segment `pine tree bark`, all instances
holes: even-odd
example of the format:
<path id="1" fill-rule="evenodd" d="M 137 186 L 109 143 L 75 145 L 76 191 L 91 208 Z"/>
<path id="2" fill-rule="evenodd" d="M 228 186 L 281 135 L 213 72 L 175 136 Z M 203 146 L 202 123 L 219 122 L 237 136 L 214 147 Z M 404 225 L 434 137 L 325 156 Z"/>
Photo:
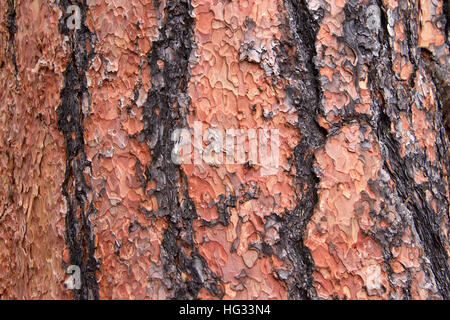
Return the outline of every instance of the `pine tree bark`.
<path id="1" fill-rule="evenodd" d="M 250 0 L 228 1 L 187 0 L 139 1 L 72 0 L 46 1 L 0 0 L 0 100 L 0 299 L 10 299 L 450 299 L 449 236 L 449 137 L 450 129 L 448 3 L 442 0 Z M 195 128 L 199 122 L 203 129 L 279 130 L 279 165 L 274 172 L 256 163 L 214 165 L 173 161 L 174 133 L 180 128 Z M 65 287 L 68 266 L 80 267 L 80 288 L 71 290 Z M 69 5 L 79 9 L 79 26 L 71 29 Z M 206 146 L 200 141 L 191 141 L 193 155 Z M 244 144 L 249 155 L 254 140 Z"/>

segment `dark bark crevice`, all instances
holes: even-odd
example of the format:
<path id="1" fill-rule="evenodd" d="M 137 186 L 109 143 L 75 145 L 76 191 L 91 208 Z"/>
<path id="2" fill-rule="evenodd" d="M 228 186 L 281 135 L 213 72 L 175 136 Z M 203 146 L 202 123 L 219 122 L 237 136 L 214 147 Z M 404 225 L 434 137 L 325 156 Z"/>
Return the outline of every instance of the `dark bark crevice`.
<path id="1" fill-rule="evenodd" d="M 301 141 L 294 151 L 294 161 L 296 169 L 295 183 L 302 194 L 298 196 L 298 202 L 296 208 L 292 211 L 286 210 L 282 216 L 274 218 L 282 224 L 279 230 L 280 236 L 276 252 L 282 252 L 282 258 L 289 259 L 293 269 L 288 271 L 282 270 L 277 271 L 278 278 L 287 284 L 289 299 L 314 299 L 317 295 L 313 280 L 314 262 L 310 252 L 304 243 L 304 235 L 307 225 L 311 218 L 318 200 L 317 190 L 319 179 L 314 171 L 315 151 L 324 145 L 327 132 L 316 122 L 321 109 L 322 92 L 319 79 L 319 74 L 314 61 L 316 54 L 316 36 L 323 13 L 322 9 L 312 12 L 308 9 L 307 1 L 295 1 L 285 0 L 284 4 L 288 14 L 286 26 L 288 37 L 280 41 L 279 54 L 280 76 L 288 81 L 286 89 L 287 99 L 296 108 L 298 115 L 298 126 L 300 133 Z M 289 57 L 287 48 L 295 48 L 295 57 Z"/>
<path id="2" fill-rule="evenodd" d="M 16 53 L 14 41 L 15 35 L 17 31 L 16 14 L 15 4 L 14 0 L 7 0 L 8 10 L 7 8 L 7 13 L 6 26 L 8 31 L 9 37 L 9 49 L 11 53 L 12 61 L 14 66 L 16 78 L 16 84 L 17 82 L 18 69 L 16 57 Z"/>
<path id="3" fill-rule="evenodd" d="M 446 194 L 446 180 L 440 162 L 448 168 L 448 159 L 446 158 L 447 140 L 438 136 L 436 146 L 438 159 L 434 164 L 428 160 L 425 151 L 407 152 L 403 158 L 400 154 L 402 143 L 400 139 L 391 129 L 392 125 L 396 126 L 401 121 L 399 115 L 403 112 L 412 123 L 412 106 L 414 102 L 420 109 L 424 106 L 416 93 L 414 87 L 417 80 L 413 74 L 408 81 L 400 80 L 393 71 L 393 37 L 389 34 L 390 21 L 405 21 L 405 35 L 407 39 L 402 45 L 408 47 L 401 51 L 407 55 L 416 72 L 421 66 L 417 43 L 417 25 L 407 19 L 417 14 L 413 4 L 405 2 L 394 11 L 387 12 L 381 1 L 372 1 L 367 5 L 349 1 L 345 7 L 346 19 L 344 40 L 358 53 L 358 65 L 366 64 L 369 68 L 369 82 L 373 103 L 373 117 L 368 121 L 379 142 L 383 161 L 383 169 L 394 183 L 394 194 L 392 198 L 389 186 L 381 181 L 371 181 L 371 188 L 386 200 L 381 212 L 371 213 L 374 218 L 377 214 L 386 218 L 388 206 L 394 206 L 400 222 L 387 229 L 376 226 L 371 232 L 382 248 L 389 276 L 393 274 L 389 264 L 392 258 L 391 248 L 397 245 L 408 226 L 416 230 L 425 256 L 430 262 L 422 261 L 422 268 L 430 279 L 435 279 L 439 294 L 446 300 L 449 296 L 450 276 L 447 253 L 445 248 L 446 238 L 439 227 L 443 218 L 448 216 L 448 200 Z M 375 34 L 364 23 L 368 5 L 377 5 L 380 13 L 380 25 Z M 422 170 L 429 180 L 427 183 L 417 184 L 414 179 L 414 168 Z M 427 198 L 427 193 L 432 194 L 438 203 L 438 211 L 434 210 Z M 404 292 L 406 298 L 411 298 L 410 289 L 411 279 Z M 439 114 L 426 116 L 435 118 L 431 122 L 441 123 Z"/>
<path id="4" fill-rule="evenodd" d="M 146 141 L 151 151 L 152 161 L 146 168 L 145 185 L 152 180 L 156 182 L 156 188 L 149 191 L 149 196 L 155 195 L 158 203 L 158 209 L 145 214 L 166 218 L 169 227 L 164 232 L 160 255 L 165 275 L 164 284 L 175 299 L 196 299 L 200 290 L 205 287 L 213 296 L 222 297 L 221 279 L 211 271 L 195 244 L 193 224 L 198 217 L 194 203 L 188 193 L 188 183 L 187 178 L 181 166 L 173 162 L 171 155 L 174 145 L 171 137 L 175 129 L 187 127 L 186 115 L 191 102 L 187 91 L 189 79 L 189 60 L 193 49 L 194 21 L 192 14 L 192 7 L 189 0 L 170 0 L 165 5 L 163 19 L 160 23 L 159 38 L 152 42 L 152 47 L 146 58 L 150 67 L 152 86 L 148 93 L 147 100 L 143 106 L 143 114 L 144 128 L 139 136 L 139 141 Z M 187 274 L 188 278 L 183 280 L 183 274 Z M 154 3 L 159 6 L 158 2 Z"/>
<path id="5" fill-rule="evenodd" d="M 64 135 L 66 147 L 66 165 L 65 178 L 62 185 L 62 193 L 66 200 L 67 211 L 65 218 L 66 225 L 65 238 L 70 254 L 70 265 L 75 265 L 79 267 L 81 272 L 81 288 L 74 290 L 74 299 L 98 299 L 99 297 L 96 273 L 99 263 L 94 256 L 95 248 L 95 238 L 90 220 L 90 216 L 96 213 L 96 209 L 91 201 L 89 195 L 92 191 L 84 176 L 84 171 L 89 170 L 91 163 L 86 159 L 83 121 L 85 116 L 83 112 L 83 103 L 91 100 L 87 85 L 86 73 L 94 53 L 95 36 L 85 24 L 88 7 L 85 0 L 79 1 L 62 0 L 58 3 L 64 14 L 59 23 L 59 32 L 69 38 L 70 56 L 64 72 L 64 86 L 60 94 L 61 102 L 57 109 L 58 117 L 58 128 Z M 76 5 L 80 8 L 81 16 L 81 29 L 70 30 L 67 26 L 66 19 L 67 19 L 66 10 L 69 5 Z M 91 49 L 86 48 L 89 41 Z"/>
<path id="6" fill-rule="evenodd" d="M 450 26 L 449 22 L 450 18 L 450 1 L 446 1 L 444 0 L 443 3 L 443 14 L 442 18 L 445 22 L 444 23 L 445 41 L 448 46 L 450 44 L 450 40 L 449 36 Z"/>
<path id="7" fill-rule="evenodd" d="M 435 87 L 437 98 L 437 108 L 441 115 L 443 125 L 438 127 L 443 128 L 442 133 L 446 134 L 448 140 L 450 137 L 450 70 L 448 66 L 442 66 L 428 49 L 421 48 L 421 62 L 425 68 L 428 74 L 432 79 Z M 441 139 L 445 139 L 445 136 L 441 136 Z M 446 154 L 448 154 L 448 150 L 446 150 Z"/>

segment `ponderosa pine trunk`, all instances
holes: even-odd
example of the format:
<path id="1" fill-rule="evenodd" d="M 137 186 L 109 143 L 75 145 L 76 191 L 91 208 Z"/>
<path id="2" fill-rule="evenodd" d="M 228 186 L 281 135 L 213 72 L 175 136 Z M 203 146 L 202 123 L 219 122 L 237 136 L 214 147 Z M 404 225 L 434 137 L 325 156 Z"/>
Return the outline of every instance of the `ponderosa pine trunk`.
<path id="1" fill-rule="evenodd" d="M 0 299 L 321 299 L 450 299 L 449 240 L 449 92 L 448 2 L 441 0 L 144 0 L 0 0 Z M 279 165 L 274 172 L 250 161 L 243 164 L 174 163 L 174 132 L 181 128 L 193 128 L 200 122 L 202 128 L 256 130 L 264 128 L 279 131 Z M 64 285 L 70 265 L 80 267 L 80 288 L 69 290 Z M 73 28 L 73 12 L 68 6 L 78 8 L 79 25 Z M 202 142 L 192 141 L 193 152 L 202 149 Z M 252 142 L 244 147 L 249 153 Z"/>

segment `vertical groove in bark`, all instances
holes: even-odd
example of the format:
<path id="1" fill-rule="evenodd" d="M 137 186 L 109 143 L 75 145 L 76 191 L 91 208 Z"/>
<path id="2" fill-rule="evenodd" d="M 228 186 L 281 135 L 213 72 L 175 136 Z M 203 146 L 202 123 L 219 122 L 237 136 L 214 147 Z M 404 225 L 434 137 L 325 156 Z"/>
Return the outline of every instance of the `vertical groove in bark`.
<path id="1" fill-rule="evenodd" d="M 380 53 L 380 59 L 376 59 L 372 69 L 370 80 L 373 86 L 372 94 L 381 93 L 382 99 L 372 99 L 378 104 L 379 114 L 377 135 L 380 141 L 385 158 L 390 160 L 388 165 L 385 161 L 385 167 L 396 185 L 397 192 L 412 214 L 415 228 L 418 232 L 426 257 L 430 260 L 431 269 L 441 295 L 443 299 L 448 299 L 450 295 L 450 270 L 448 264 L 448 256 L 445 247 L 445 237 L 440 228 L 440 224 L 444 216 L 448 216 L 448 202 L 445 183 L 441 178 L 444 177 L 443 168 L 429 162 L 425 154 L 412 156 L 408 155 L 402 158 L 399 153 L 400 145 L 390 131 L 391 124 L 396 122 L 396 115 L 402 108 L 402 101 L 410 100 L 403 96 L 406 90 L 398 89 L 399 85 L 396 81 L 392 71 L 392 62 L 388 60 L 392 55 L 387 30 L 385 29 L 380 32 L 381 42 L 387 44 Z M 428 174 L 431 181 L 424 185 L 417 185 L 408 169 L 414 167 L 424 168 Z M 438 155 L 442 158 L 437 163 L 443 162 L 448 171 L 448 164 L 447 153 L 442 149 L 447 149 L 447 142 L 445 138 L 440 141 L 439 137 L 435 146 L 439 149 Z M 436 212 L 426 200 L 426 192 L 432 192 L 438 200 L 438 212 Z M 417 32 L 411 28 L 407 33 L 408 39 L 415 39 L 414 44 L 411 40 L 408 44 L 415 46 L 409 50 L 417 49 Z M 386 88 L 392 89 L 394 100 L 387 96 Z M 418 64 L 417 58 L 414 54 L 410 59 Z M 383 70 L 383 74 L 377 74 L 375 70 Z M 439 119 L 439 112 L 435 114 Z M 422 101 L 416 100 L 419 105 Z M 388 16 L 383 20 L 387 22 Z M 409 108 L 408 112 L 412 112 Z"/>
<path id="2" fill-rule="evenodd" d="M 446 194 L 446 181 L 442 179 L 448 169 L 447 142 L 445 137 L 437 136 L 436 144 L 438 160 L 434 162 L 428 158 L 426 149 L 422 152 L 415 150 L 401 154 L 402 143 L 392 129 L 397 127 L 401 121 L 399 115 L 403 113 L 412 123 L 413 107 L 423 109 L 424 104 L 415 88 L 422 66 L 418 56 L 418 44 L 417 25 L 413 19 L 409 20 L 411 16 L 418 16 L 415 5 L 405 2 L 394 11 L 384 7 L 382 1 L 373 1 L 370 5 L 379 7 L 380 13 L 380 24 L 377 38 L 370 37 L 369 27 L 364 24 L 367 6 L 349 0 L 345 8 L 346 17 L 345 28 L 345 41 L 354 49 L 358 56 L 358 68 L 365 63 L 369 66 L 369 74 L 368 78 L 374 107 L 374 114 L 369 120 L 369 124 L 376 133 L 383 158 L 383 168 L 394 183 L 394 204 L 401 222 L 394 227 L 387 229 L 376 227 L 371 234 L 381 245 L 385 262 L 388 267 L 390 279 L 390 285 L 394 287 L 390 262 L 392 258 L 392 249 L 405 233 L 406 228 L 410 227 L 417 231 L 419 244 L 423 248 L 425 257 L 422 261 L 422 267 L 426 275 L 436 281 L 438 292 L 444 299 L 448 299 L 450 278 L 447 252 L 445 246 L 447 240 L 440 227 L 443 219 L 448 219 L 448 200 Z M 395 40 L 388 28 L 393 28 L 396 21 L 404 21 L 406 39 L 403 43 L 402 54 L 406 55 L 412 66 L 412 70 L 409 77 L 401 80 L 394 70 L 394 54 L 393 44 Z M 382 194 L 385 199 L 389 198 L 389 186 L 379 181 L 372 182 L 371 188 Z M 429 178 L 428 182 L 419 184 L 414 180 L 415 168 L 419 169 Z M 436 117 L 432 121 L 438 123 L 438 131 L 442 131 L 443 127 L 439 112 L 430 113 L 429 117 Z M 437 201 L 437 211 L 433 208 L 426 195 L 432 194 Z M 406 298 L 411 298 L 411 278 L 405 293 Z M 387 205 L 378 215 L 387 216 L 388 210 Z"/>
<path id="3" fill-rule="evenodd" d="M 8 9 L 7 12 L 7 25 L 6 25 L 9 35 L 10 48 L 11 52 L 12 60 L 15 70 L 16 76 L 16 83 L 17 81 L 18 68 L 16 60 L 16 55 L 14 41 L 15 33 L 17 32 L 16 17 L 16 13 L 14 0 L 7 0 Z"/>
<path id="4" fill-rule="evenodd" d="M 159 209 L 145 214 L 167 218 L 168 227 L 164 232 L 160 255 L 166 277 L 163 281 L 175 299 L 196 299 L 201 288 L 205 287 L 214 295 L 220 297 L 224 294 L 220 287 L 221 280 L 209 268 L 204 259 L 200 254 L 193 240 L 193 222 L 197 217 L 195 205 L 188 193 L 187 179 L 183 169 L 172 161 L 171 154 L 174 144 L 171 140 L 172 134 L 176 128 L 182 128 L 186 126 L 186 116 L 190 102 L 190 98 L 187 92 L 187 87 L 189 80 L 189 60 L 192 50 L 194 20 L 191 15 L 192 8 L 189 0 L 172 0 L 165 3 L 164 16 L 158 39 L 153 41 L 151 49 L 147 57 L 150 68 L 152 88 L 148 92 L 147 100 L 143 107 L 144 128 L 140 135 L 140 141 L 146 140 L 151 150 L 152 160 L 146 171 L 146 182 L 150 183 L 153 179 L 156 183 L 156 188 L 150 191 L 150 195 L 156 195 Z"/>
<path id="5" fill-rule="evenodd" d="M 449 22 L 450 14 L 450 2 L 448 1 L 444 1 L 443 10 L 444 10 L 445 22 L 445 41 L 447 44 L 448 46 L 449 42 L 449 32 L 450 26 Z"/>
<path id="6" fill-rule="evenodd" d="M 442 120 L 443 124 L 440 128 L 441 139 L 445 141 L 445 133 L 447 136 L 447 140 L 450 136 L 450 91 L 449 66 L 442 66 L 429 50 L 422 48 L 421 51 L 421 58 L 420 63 L 422 63 L 433 80 L 435 87 L 437 98 L 438 108 L 442 115 Z M 449 155 L 448 146 L 443 144 L 444 149 L 446 155 Z M 450 184 L 450 176 L 447 176 L 448 180 Z"/>
<path id="7" fill-rule="evenodd" d="M 443 117 L 446 127 L 447 138 L 450 138 L 450 80 L 448 75 L 448 71 L 445 73 L 446 76 L 439 77 L 439 83 L 441 84 L 439 87 L 443 111 Z M 450 18 L 450 1 L 446 1 L 443 6 L 445 19 L 445 42 L 449 47 L 450 43 L 450 34 L 449 36 L 450 24 L 449 22 Z M 450 182 L 450 175 L 447 176 Z M 442 72 L 438 72 L 438 74 L 442 74 Z M 446 66 L 448 70 L 449 66 Z"/>
<path id="8" fill-rule="evenodd" d="M 319 26 L 320 12 L 313 13 L 309 11 L 306 1 L 293 1 L 285 0 L 285 6 L 289 14 L 290 40 L 295 48 L 295 57 L 292 61 L 288 61 L 288 57 L 283 57 L 286 61 L 281 64 L 281 76 L 289 80 L 289 84 L 286 88 L 287 97 L 295 107 L 298 113 L 298 120 L 301 137 L 300 143 L 294 150 L 296 173 L 295 182 L 302 193 L 299 197 L 297 206 L 292 212 L 286 211 L 282 218 L 282 226 L 280 230 L 281 239 L 279 245 L 285 249 L 293 265 L 294 270 L 290 276 L 284 277 L 288 287 L 290 299 L 311 299 L 316 297 L 316 291 L 314 287 L 312 275 L 314 263 L 309 250 L 304 243 L 304 232 L 318 202 L 317 187 L 319 180 L 314 171 L 313 165 L 315 160 L 314 151 L 323 146 L 326 134 L 317 122 L 317 116 L 320 111 L 321 99 L 322 95 L 318 78 L 318 73 L 314 61 L 316 54 L 315 44 L 316 36 Z"/>
<path id="9" fill-rule="evenodd" d="M 83 122 L 84 118 L 84 105 L 89 103 L 90 96 L 87 87 L 86 72 L 94 51 L 94 35 L 85 24 L 87 9 L 86 1 L 73 1 L 61 0 L 60 7 L 64 14 L 59 26 L 60 33 L 65 35 L 69 38 L 70 54 L 64 74 L 64 86 L 60 94 L 62 104 L 57 108 L 58 118 L 58 127 L 65 137 L 66 149 L 66 168 L 65 177 L 62 187 L 62 192 L 66 200 L 67 211 L 65 219 L 66 223 L 66 242 L 70 252 L 70 264 L 79 266 L 81 270 L 81 288 L 74 291 L 74 299 L 98 299 L 98 285 L 96 277 L 96 272 L 99 262 L 94 258 L 95 244 L 95 238 L 89 217 L 97 212 L 92 202 L 91 189 L 87 183 L 84 176 L 90 165 L 89 161 L 86 159 Z M 67 28 L 65 16 L 67 7 L 72 4 L 78 5 L 81 12 L 81 29 L 72 31 Z M 91 48 L 86 47 L 89 41 Z"/>

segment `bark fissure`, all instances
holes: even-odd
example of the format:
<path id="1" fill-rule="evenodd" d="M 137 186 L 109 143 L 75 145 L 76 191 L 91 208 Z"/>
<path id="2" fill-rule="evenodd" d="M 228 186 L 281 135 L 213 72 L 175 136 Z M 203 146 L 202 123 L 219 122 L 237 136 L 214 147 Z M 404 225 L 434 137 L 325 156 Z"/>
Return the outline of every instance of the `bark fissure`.
<path id="1" fill-rule="evenodd" d="M 150 190 L 150 196 L 155 195 L 158 203 L 158 209 L 145 214 L 166 217 L 168 225 L 164 232 L 160 256 L 166 277 L 163 281 L 174 299 L 196 299 L 200 290 L 204 287 L 215 296 L 221 297 L 223 294 L 219 277 L 210 270 L 205 260 L 201 255 L 194 241 L 193 221 L 198 217 L 194 203 L 188 193 L 188 183 L 187 178 L 181 166 L 174 163 L 171 157 L 174 144 L 171 138 L 175 129 L 187 127 L 186 117 L 190 100 L 187 90 L 189 79 L 189 61 L 193 48 L 193 36 L 194 20 L 191 14 L 192 10 L 190 1 L 184 0 L 173 0 L 167 2 L 164 9 L 164 17 L 159 30 L 159 38 L 152 43 L 152 47 L 146 58 L 150 67 L 152 88 L 148 92 L 147 100 L 143 107 L 144 128 L 139 137 L 141 141 L 146 141 L 151 151 L 152 160 L 146 170 L 147 183 L 154 180 L 157 188 Z"/>
<path id="2" fill-rule="evenodd" d="M 385 162 L 385 167 L 395 182 L 397 191 L 412 214 L 415 228 L 418 232 L 425 255 L 430 261 L 430 266 L 440 293 L 443 299 L 450 299 L 450 271 L 447 252 L 445 248 L 446 237 L 441 233 L 440 224 L 444 216 L 449 214 L 449 206 L 446 191 L 443 168 L 429 162 L 425 154 L 412 156 L 408 154 L 402 158 L 399 153 L 401 145 L 395 138 L 391 132 L 390 123 L 396 121 L 395 115 L 400 109 L 398 105 L 402 98 L 402 91 L 394 90 L 397 101 L 391 101 L 382 90 L 386 85 L 385 81 L 396 81 L 392 72 L 392 68 L 388 68 L 390 75 L 381 81 L 382 77 L 375 77 L 370 79 L 376 92 L 382 92 L 384 98 L 379 106 L 381 124 L 378 131 L 378 137 L 384 146 L 385 158 L 389 160 L 389 164 Z M 407 171 L 409 167 L 423 168 L 429 177 L 429 182 L 421 185 L 416 184 L 412 174 Z M 448 169 L 448 159 L 443 149 L 447 149 L 448 140 L 444 139 L 436 142 L 437 153 L 441 159 L 436 163 L 444 163 Z M 430 203 L 425 200 L 427 191 L 431 193 L 438 199 L 438 212 L 433 209 Z M 408 44 L 417 48 L 417 35 L 415 29 L 409 29 L 408 34 L 408 39 L 415 39 Z M 386 47 L 386 54 L 381 53 L 380 64 L 386 63 L 383 57 L 392 58 L 390 45 Z M 389 43 L 386 32 L 380 33 L 382 43 Z M 442 124 L 439 118 L 440 113 L 436 111 L 437 122 Z M 373 69 L 382 70 L 379 65 L 374 65 Z M 416 103 L 420 105 L 421 101 L 416 99 Z M 417 60 L 413 65 L 418 65 Z"/>
<path id="3" fill-rule="evenodd" d="M 447 44 L 448 46 L 450 40 L 449 35 L 450 26 L 449 22 L 450 18 L 450 2 L 448 1 L 444 1 L 443 10 L 444 10 L 445 24 L 445 41 Z"/>
<path id="4" fill-rule="evenodd" d="M 437 107 L 442 115 L 443 126 L 439 126 L 440 130 L 441 139 L 445 140 L 445 133 L 447 136 L 447 140 L 450 136 L 450 80 L 448 67 L 442 66 L 429 50 L 422 48 L 421 51 L 421 55 L 422 59 L 419 62 L 423 64 L 429 75 L 433 80 L 437 97 L 438 95 L 437 103 Z M 443 144 L 445 154 L 448 154 L 448 146 Z"/>
<path id="5" fill-rule="evenodd" d="M 321 16 L 321 12 L 310 12 L 305 1 L 283 1 L 289 14 L 289 26 L 291 35 L 289 40 L 295 48 L 295 57 L 292 62 L 286 57 L 281 57 L 281 75 L 288 80 L 289 84 L 286 88 L 287 97 L 298 112 L 298 126 L 301 137 L 300 143 L 294 150 L 294 155 L 296 170 L 295 182 L 302 194 L 298 196 L 298 204 L 293 211 L 286 210 L 281 218 L 280 239 L 279 245 L 286 253 L 293 266 L 293 270 L 290 275 L 278 274 L 279 278 L 287 282 L 289 299 L 312 299 L 316 297 L 316 292 L 313 281 L 314 262 L 310 252 L 304 243 L 304 234 L 306 227 L 312 216 L 318 200 L 317 187 L 319 180 L 314 171 L 315 151 L 325 144 L 326 131 L 320 127 L 317 121 L 317 117 L 320 112 L 322 94 L 319 81 L 319 76 L 314 61 L 316 55 L 315 42 Z M 289 47 L 289 43 L 281 44 Z"/>
<path id="6" fill-rule="evenodd" d="M 444 216 L 448 216 L 448 200 L 446 196 L 446 191 L 443 168 L 436 164 L 443 163 L 448 167 L 446 155 L 447 141 L 438 139 L 436 146 L 440 159 L 434 163 L 430 162 L 425 154 L 420 152 L 408 153 L 403 157 L 399 154 L 402 146 L 398 137 L 392 133 L 391 128 L 399 123 L 399 113 L 404 112 L 411 122 L 413 104 L 422 105 L 413 88 L 416 78 L 413 74 L 408 82 L 402 81 L 397 78 L 393 70 L 393 52 L 388 24 L 390 20 L 408 19 L 411 10 L 405 5 L 398 9 L 400 13 L 389 12 L 397 17 L 389 17 L 387 11 L 380 0 L 371 4 L 377 5 L 381 14 L 381 25 L 378 31 L 378 37 L 370 37 L 370 32 L 366 26 L 354 21 L 364 21 L 363 17 L 366 7 L 350 1 L 346 6 L 346 21 L 348 21 L 346 32 L 346 41 L 358 54 L 358 61 L 360 65 L 365 64 L 369 65 L 369 81 L 373 103 L 375 108 L 373 117 L 369 123 L 377 136 L 383 158 L 383 168 L 394 182 L 394 194 L 402 201 L 395 206 L 402 221 L 388 232 L 384 229 L 375 230 L 372 235 L 382 246 L 386 264 L 389 270 L 389 262 L 392 257 L 391 246 L 404 234 L 406 226 L 411 226 L 416 230 L 425 255 L 430 262 L 422 261 L 424 272 L 431 270 L 440 294 L 444 299 L 448 299 L 450 278 L 447 253 L 445 247 L 446 239 L 440 228 L 440 223 Z M 405 31 L 407 38 L 406 44 L 409 59 L 414 68 L 413 73 L 420 67 L 416 54 L 418 38 L 416 28 L 407 21 Z M 414 179 L 413 168 L 421 168 L 428 177 L 430 182 L 424 184 L 417 184 Z M 434 210 L 427 200 L 427 193 L 431 193 L 438 201 L 438 211 Z M 411 297 L 408 285 L 406 297 Z M 373 190 L 377 188 L 373 181 Z M 440 113 L 435 113 L 438 118 Z M 388 190 L 387 184 L 384 189 Z M 438 123 L 442 122 L 437 118 Z"/>
<path id="7" fill-rule="evenodd" d="M 16 53 L 14 41 L 15 35 L 17 31 L 16 17 L 16 13 L 15 4 L 14 0 L 7 0 L 8 9 L 7 10 L 7 17 L 6 26 L 8 31 L 9 37 L 9 42 L 12 60 L 14 66 L 16 77 L 16 83 L 17 81 L 18 69 L 16 57 Z"/>
<path id="8" fill-rule="evenodd" d="M 64 72 L 64 86 L 60 94 L 61 102 L 57 110 L 58 116 L 58 128 L 64 134 L 66 149 L 66 165 L 65 178 L 62 185 L 62 193 L 65 197 L 67 209 L 65 218 L 66 226 L 65 236 L 70 255 L 70 264 L 80 267 L 81 287 L 74 290 L 74 299 L 99 299 L 96 273 L 99 263 L 94 256 L 95 248 L 95 237 L 89 217 L 97 212 L 92 202 L 91 189 L 86 180 L 84 174 L 90 168 L 90 163 L 87 159 L 85 151 L 84 131 L 83 122 L 85 116 L 83 112 L 83 104 L 90 99 L 87 83 L 86 73 L 94 51 L 94 35 L 85 24 L 88 7 L 85 1 L 70 1 L 64 0 L 60 2 L 60 7 L 64 14 L 60 21 L 59 28 L 60 33 L 68 37 L 70 48 L 70 56 Z M 66 24 L 65 14 L 67 7 L 72 4 L 76 5 L 80 8 L 81 16 L 81 29 L 70 31 Z M 86 48 L 89 40 L 92 49 Z"/>

